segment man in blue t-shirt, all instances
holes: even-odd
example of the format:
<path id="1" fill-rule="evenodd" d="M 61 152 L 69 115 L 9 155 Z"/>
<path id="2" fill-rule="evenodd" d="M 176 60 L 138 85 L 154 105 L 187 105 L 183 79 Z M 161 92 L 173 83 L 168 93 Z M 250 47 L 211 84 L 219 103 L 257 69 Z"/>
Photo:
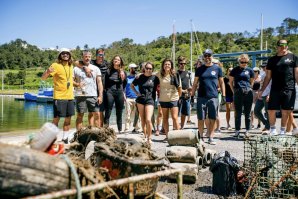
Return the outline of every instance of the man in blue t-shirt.
<path id="1" fill-rule="evenodd" d="M 215 122 L 217 114 L 218 106 L 219 103 L 218 98 L 218 85 L 219 83 L 222 93 L 223 103 L 225 100 L 225 89 L 222 70 L 218 65 L 212 63 L 212 56 L 213 52 L 209 49 L 206 49 L 203 54 L 204 58 L 204 63 L 201 67 L 197 68 L 195 73 L 195 77 L 192 89 L 192 97 L 195 93 L 199 84 L 198 92 L 197 107 L 198 127 L 199 133 L 201 140 L 203 140 L 204 120 L 208 117 L 208 121 L 206 125 L 207 127 L 207 134 L 209 138 L 208 143 L 213 145 L 217 144 L 216 143 L 213 138 L 214 136 Z"/>
<path id="2" fill-rule="evenodd" d="M 132 116 L 134 116 L 133 128 L 134 126 L 133 132 L 135 132 L 139 130 L 140 129 L 139 120 L 139 114 L 137 110 L 136 101 L 137 96 L 133 91 L 130 86 L 136 76 L 136 73 L 137 65 L 133 63 L 129 64 L 129 70 L 130 74 L 127 77 L 127 83 L 125 89 L 126 101 L 125 99 L 126 107 L 126 112 L 125 127 L 125 131 L 128 131 L 131 125 L 132 120 Z"/>

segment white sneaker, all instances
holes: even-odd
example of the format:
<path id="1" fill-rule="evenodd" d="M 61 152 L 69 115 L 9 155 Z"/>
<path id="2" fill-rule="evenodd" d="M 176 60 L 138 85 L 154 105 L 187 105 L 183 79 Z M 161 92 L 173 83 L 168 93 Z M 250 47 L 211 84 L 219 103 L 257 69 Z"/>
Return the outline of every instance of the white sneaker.
<path id="1" fill-rule="evenodd" d="M 279 134 L 280 135 L 285 135 L 285 131 L 283 131 L 281 130 Z"/>
<path id="2" fill-rule="evenodd" d="M 294 136 L 298 136 L 298 129 L 296 128 L 294 128 L 292 132 L 293 137 Z"/>
<path id="3" fill-rule="evenodd" d="M 273 136 L 278 135 L 278 133 L 276 129 L 270 129 L 270 131 L 269 135 Z"/>
<path id="4" fill-rule="evenodd" d="M 250 136 L 249 131 L 246 131 L 244 135 L 246 137 L 244 138 L 249 138 Z"/>
<path id="5" fill-rule="evenodd" d="M 240 133 L 240 131 L 235 131 L 235 135 L 232 137 L 239 137 Z"/>

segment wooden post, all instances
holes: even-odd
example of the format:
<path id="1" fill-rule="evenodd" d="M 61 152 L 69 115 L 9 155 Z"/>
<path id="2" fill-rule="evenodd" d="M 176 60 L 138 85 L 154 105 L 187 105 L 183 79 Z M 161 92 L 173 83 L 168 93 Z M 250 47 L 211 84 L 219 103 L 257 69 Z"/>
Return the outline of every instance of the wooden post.
<path id="1" fill-rule="evenodd" d="M 129 195 L 129 199 L 134 199 L 134 183 L 129 183 L 128 187 Z"/>
<path id="2" fill-rule="evenodd" d="M 178 191 L 177 196 L 178 194 L 177 198 L 179 199 L 183 199 L 183 189 L 182 191 L 183 187 L 182 189 L 183 185 L 183 172 L 180 171 L 177 176 L 177 193 Z"/>

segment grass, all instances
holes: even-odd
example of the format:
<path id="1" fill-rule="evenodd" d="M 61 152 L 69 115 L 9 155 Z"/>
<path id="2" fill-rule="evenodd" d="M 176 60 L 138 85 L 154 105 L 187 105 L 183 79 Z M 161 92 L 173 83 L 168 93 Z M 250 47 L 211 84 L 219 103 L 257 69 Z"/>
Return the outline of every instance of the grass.
<path id="1" fill-rule="evenodd" d="M 27 68 L 26 71 L 26 76 L 25 81 L 23 85 L 20 85 L 20 81 L 16 79 L 15 81 L 15 85 L 10 85 L 4 84 L 4 88 L 2 91 L 2 74 L 0 74 L 0 94 L 9 95 L 9 94 L 14 95 L 23 95 L 24 91 L 25 92 L 37 93 L 41 80 L 41 76 L 44 70 L 44 69 L 40 67 L 35 67 L 37 68 Z M 19 73 L 19 70 L 5 70 L 4 75 L 10 73 L 16 74 Z M 52 85 L 52 78 L 49 78 L 46 82 L 50 83 L 48 84 L 51 85 Z"/>

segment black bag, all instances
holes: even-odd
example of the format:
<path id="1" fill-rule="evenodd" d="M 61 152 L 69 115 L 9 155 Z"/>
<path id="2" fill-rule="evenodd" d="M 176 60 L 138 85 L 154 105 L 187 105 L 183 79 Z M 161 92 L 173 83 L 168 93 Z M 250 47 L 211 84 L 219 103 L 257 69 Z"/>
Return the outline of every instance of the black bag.
<path id="1" fill-rule="evenodd" d="M 235 195 L 237 194 L 236 187 L 236 176 L 239 169 L 239 166 L 237 161 L 235 158 L 231 157 L 229 152 L 228 151 L 224 151 L 215 156 L 211 163 L 209 170 L 213 173 L 213 178 L 212 189 L 214 194 L 217 194 L 223 196 L 230 196 Z"/>

